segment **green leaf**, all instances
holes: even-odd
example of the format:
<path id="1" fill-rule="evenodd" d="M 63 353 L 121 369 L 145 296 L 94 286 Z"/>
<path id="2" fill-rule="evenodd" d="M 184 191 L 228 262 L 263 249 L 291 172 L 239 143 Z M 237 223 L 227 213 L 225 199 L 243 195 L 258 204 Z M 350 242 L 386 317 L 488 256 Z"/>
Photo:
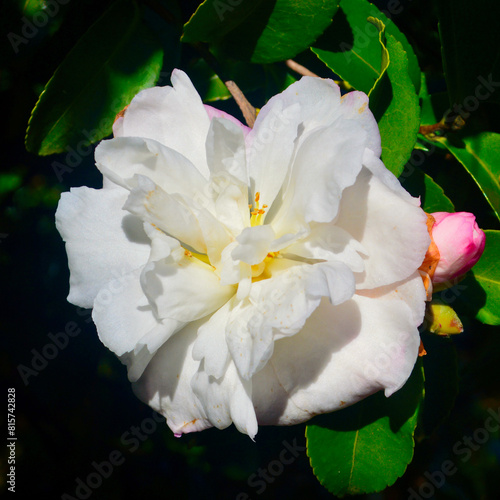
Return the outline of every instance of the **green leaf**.
<path id="1" fill-rule="evenodd" d="M 322 484 L 334 495 L 341 496 L 381 491 L 396 481 L 404 472 L 413 455 L 414 441 L 413 437 L 423 392 L 423 379 L 421 362 L 417 362 L 411 376 L 403 388 L 388 399 L 380 392 L 346 409 L 317 418 L 306 427 L 307 451 L 314 473 Z"/>
<path id="2" fill-rule="evenodd" d="M 401 174 L 415 144 L 420 122 L 420 110 L 418 98 L 408 73 L 408 60 L 402 45 L 392 35 L 384 33 L 384 25 L 379 19 L 373 21 L 380 31 L 379 40 L 382 49 L 381 62 L 382 72 L 370 92 L 370 108 L 378 122 L 382 146 L 382 159 L 387 168 L 397 176 Z"/>
<path id="3" fill-rule="evenodd" d="M 237 27 L 241 24 L 262 4 L 264 0 L 241 0 L 238 2 L 231 2 L 224 0 L 206 0 L 200 4 L 195 12 L 184 26 L 184 31 L 180 41 L 192 43 L 195 42 L 212 42 L 221 40 L 223 36 Z"/>
<path id="4" fill-rule="evenodd" d="M 482 256 L 467 277 L 456 286 L 456 294 L 460 300 L 464 302 L 468 308 L 473 310 L 477 319 L 484 323 L 491 325 L 500 325 L 500 267 L 498 264 L 498 257 L 500 254 L 500 231 L 490 230 L 486 230 L 486 244 L 484 252 Z"/>
<path id="5" fill-rule="evenodd" d="M 441 211 L 448 212 L 455 212 L 454 206 L 450 199 L 446 196 L 442 188 L 427 174 L 417 167 L 407 165 L 399 178 L 400 182 L 407 191 L 415 197 L 421 196 L 421 205 L 424 211 L 428 213 Z"/>
<path id="6" fill-rule="evenodd" d="M 377 8 L 366 0 L 341 0 L 339 10 L 335 16 L 332 23 L 322 36 L 316 41 L 311 49 L 332 71 L 353 87 L 368 94 L 383 71 L 379 40 L 379 30 L 367 20 L 372 17 L 382 21 L 386 28 L 385 33 L 395 38 L 401 45 L 408 59 L 408 73 L 418 95 L 421 82 L 421 73 L 415 53 L 404 34 L 400 32 L 396 25 Z"/>
<path id="7" fill-rule="evenodd" d="M 269 2 L 245 0 L 233 7 L 227 2 L 219 0 L 205 0 L 185 26 L 185 30 L 182 40 L 191 42 L 202 41 L 212 44 L 217 52 L 227 57 L 259 63 L 269 63 L 288 59 L 308 48 L 328 26 L 338 8 L 338 2 L 326 0 L 276 0 Z"/>
<path id="8" fill-rule="evenodd" d="M 419 420 L 419 426 L 425 435 L 430 435 L 446 418 L 453 407 L 458 391 L 458 370 L 456 349 L 452 339 L 428 333 L 422 333 L 422 340 L 427 353 L 423 358 L 423 362 L 425 381 L 425 398 Z"/>
<path id="9" fill-rule="evenodd" d="M 474 180 L 497 216 L 500 220 L 500 134 L 492 132 L 484 131 L 484 125 L 479 117 L 471 117 L 463 129 L 455 132 L 450 132 L 445 136 L 434 138 L 433 144 L 446 148 L 464 167 Z M 438 122 L 442 117 L 447 105 L 446 94 L 439 93 L 422 97 L 422 125 L 430 125 Z"/>
<path id="10" fill-rule="evenodd" d="M 500 85 L 500 54 L 498 50 L 500 43 L 500 31 L 498 27 L 498 21 L 500 17 L 500 3 L 487 0 L 479 0 L 472 2 L 468 0 L 438 0 L 439 30 L 442 47 L 443 64 L 451 103 L 462 105 L 472 104 L 474 100 L 479 101 L 493 101 L 500 104 L 500 93 L 497 89 Z M 495 85 L 484 84 L 484 81 L 495 82 Z"/>
<path id="11" fill-rule="evenodd" d="M 162 65 L 164 51 L 141 22 L 139 10 L 135 3 L 124 0 L 119 0 L 112 5 L 90 28 L 69 53 L 47 84 L 31 114 L 26 137 L 26 148 L 33 153 L 44 155 L 63 152 L 70 146 L 85 146 L 110 135 L 116 114 L 123 109 L 140 90 L 152 86 L 157 81 Z"/>
<path id="12" fill-rule="evenodd" d="M 489 132 L 478 132 L 471 135 L 465 135 L 470 131 L 465 130 L 456 134 L 451 134 L 446 138 L 441 140 L 449 151 L 465 168 L 476 182 L 485 197 L 499 219 L 500 219 L 500 134 Z"/>

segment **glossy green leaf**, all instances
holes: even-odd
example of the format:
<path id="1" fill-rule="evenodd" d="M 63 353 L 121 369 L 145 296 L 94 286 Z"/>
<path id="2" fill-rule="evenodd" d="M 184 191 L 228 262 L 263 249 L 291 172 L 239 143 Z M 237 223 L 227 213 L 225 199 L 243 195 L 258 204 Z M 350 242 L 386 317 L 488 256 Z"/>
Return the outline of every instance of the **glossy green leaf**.
<path id="1" fill-rule="evenodd" d="M 489 132 L 479 132 L 469 136 L 467 135 L 468 131 L 464 129 L 461 133 L 451 134 L 445 139 L 441 139 L 443 143 L 450 152 L 465 168 L 473 178 L 483 193 L 487 200 L 500 220 L 500 134 Z"/>
<path id="2" fill-rule="evenodd" d="M 498 261 L 500 254 L 500 231 L 486 230 L 486 244 L 484 252 L 482 256 L 467 277 L 456 286 L 456 294 L 476 315 L 477 319 L 484 323 L 491 325 L 500 325 L 500 266 Z"/>
<path id="3" fill-rule="evenodd" d="M 443 190 L 429 175 L 424 173 L 420 168 L 409 165 L 408 164 L 399 178 L 401 183 L 406 190 L 415 197 L 420 196 L 422 208 L 428 213 L 441 211 L 448 212 L 455 212 L 454 206 L 450 199 L 446 196 Z"/>
<path id="4" fill-rule="evenodd" d="M 195 12 L 184 26 L 184 31 L 180 41 L 191 43 L 194 42 L 215 42 L 244 22 L 253 12 L 257 10 L 264 0 L 206 0 L 200 4 Z"/>
<path id="5" fill-rule="evenodd" d="M 388 399 L 380 392 L 346 409 L 317 418 L 306 427 L 307 451 L 314 473 L 323 485 L 334 495 L 341 496 L 381 491 L 396 481 L 404 472 L 413 455 L 414 441 L 413 437 L 423 392 L 422 362 L 418 361 L 410 378 L 403 388 Z"/>
<path id="6" fill-rule="evenodd" d="M 42 155 L 64 152 L 68 147 L 82 147 L 95 142 L 110 134 L 116 114 L 125 107 L 140 90 L 152 86 L 157 80 L 162 66 L 163 51 L 159 43 L 142 24 L 138 7 L 132 2 L 121 0 L 116 2 L 94 23 L 61 63 L 47 84 L 32 112 L 26 136 L 26 146 L 29 151 Z"/>
<path id="7" fill-rule="evenodd" d="M 366 0 L 341 0 L 339 10 L 335 16 L 332 23 L 322 36 L 316 41 L 311 49 L 331 70 L 356 89 L 368 93 L 382 73 L 382 58 L 379 41 L 379 30 L 371 23 L 367 21 L 370 16 L 382 21 L 386 28 L 385 33 L 395 38 L 402 46 L 408 60 L 408 67 L 407 71 L 417 93 L 419 92 L 421 81 L 421 74 L 417 59 L 413 50 L 404 34 L 400 32 L 396 25 L 377 8 Z"/>
<path id="8" fill-rule="evenodd" d="M 251 2 L 247 0 L 233 6 L 228 2 L 213 0 L 206 0 L 195 13 L 185 27 L 183 41 L 203 41 L 211 44 L 216 52 L 227 57 L 259 63 L 269 63 L 288 59 L 308 48 L 323 32 L 331 22 L 338 7 L 337 1 L 321 0 L 276 0 L 272 2 Z M 214 8 L 222 8 L 222 3 L 225 9 L 224 13 Z"/>
<path id="9" fill-rule="evenodd" d="M 372 20 L 380 31 L 381 64 L 382 72 L 370 92 L 370 108 L 378 122 L 382 146 L 382 159 L 387 168 L 397 176 L 401 174 L 415 144 L 420 122 L 420 110 L 418 98 L 408 73 L 408 60 L 402 45 L 391 35 L 384 32 L 385 27 L 380 20 Z"/>
<path id="10" fill-rule="evenodd" d="M 443 64 L 451 103 L 467 106 L 475 102 L 493 101 L 500 104 L 500 59 L 498 49 L 500 45 L 500 31 L 498 26 L 500 15 L 500 3 L 488 0 L 438 0 L 439 30 L 442 47 Z"/>
<path id="11" fill-rule="evenodd" d="M 461 131 L 450 132 L 445 136 L 435 138 L 433 144 L 446 148 L 465 168 L 474 180 L 497 216 L 500 220 L 500 134 L 492 132 L 483 131 L 485 126 L 473 115 L 467 122 L 465 127 Z M 422 125 L 429 125 L 439 122 L 446 110 L 448 104 L 444 92 L 422 97 Z"/>
<path id="12" fill-rule="evenodd" d="M 446 418 L 453 407 L 458 391 L 458 372 L 457 355 L 453 339 L 427 333 L 422 333 L 422 340 L 427 353 L 423 358 L 423 362 L 425 381 L 425 398 L 419 420 L 419 426 L 425 435 L 430 435 Z"/>

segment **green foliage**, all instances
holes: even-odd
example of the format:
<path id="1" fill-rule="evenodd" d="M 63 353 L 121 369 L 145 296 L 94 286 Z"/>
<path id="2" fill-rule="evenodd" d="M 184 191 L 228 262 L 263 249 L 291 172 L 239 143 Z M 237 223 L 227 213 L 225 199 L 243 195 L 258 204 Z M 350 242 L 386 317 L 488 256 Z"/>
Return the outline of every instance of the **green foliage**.
<path id="1" fill-rule="evenodd" d="M 411 376 L 403 388 L 389 398 L 380 392 L 350 407 L 320 418 L 306 427 L 307 451 L 315 474 L 323 485 L 332 493 L 338 496 L 350 495 L 380 491 L 392 484 L 403 474 L 413 455 L 414 441 L 413 436 L 423 394 L 423 377 L 421 364 L 417 363 Z"/>
<path id="2" fill-rule="evenodd" d="M 491 132 L 480 132 L 470 136 L 462 133 L 443 139 L 443 143 L 453 156 L 460 162 L 473 178 L 500 220 L 500 134 Z"/>
<path id="3" fill-rule="evenodd" d="M 404 188 L 411 194 L 416 197 L 420 196 L 422 208 L 428 213 L 441 211 L 448 212 L 454 212 L 455 210 L 452 202 L 445 194 L 442 188 L 427 174 L 417 167 L 407 165 L 406 169 L 401 175 L 400 180 Z"/>
<path id="4" fill-rule="evenodd" d="M 465 302 L 468 308 L 472 309 L 478 319 L 484 323 L 491 325 L 500 325 L 500 267 L 498 263 L 498 259 L 500 254 L 500 231 L 486 230 L 486 244 L 484 253 L 467 277 L 458 286 L 461 293 L 458 298 Z"/>
<path id="5" fill-rule="evenodd" d="M 133 3 L 123 0 L 118 0 L 89 29 L 59 66 L 43 91 L 31 115 L 26 137 L 26 147 L 30 152 L 45 155 L 62 152 L 69 146 L 85 146 L 110 135 L 115 115 L 123 109 L 140 90 L 152 86 L 157 81 L 162 66 L 163 49 L 142 23 L 138 7 Z"/>
<path id="6" fill-rule="evenodd" d="M 368 94 L 383 71 L 382 66 L 382 57 L 379 44 L 379 32 L 376 26 L 369 22 L 368 18 L 372 17 L 381 21 L 386 29 L 386 34 L 390 35 L 400 42 L 408 60 L 408 73 L 418 94 L 420 87 L 420 70 L 416 56 L 406 37 L 391 20 L 386 17 L 380 10 L 366 0 L 341 0 L 340 5 L 340 10 L 334 18 L 333 22 L 320 39 L 310 48 L 330 69 L 353 87 Z"/>
<path id="7" fill-rule="evenodd" d="M 484 130 L 483 125 L 478 119 L 471 117 L 465 127 L 461 130 L 441 136 L 434 137 L 434 143 L 446 148 L 463 166 L 472 177 L 499 219 L 500 219 L 500 134 Z M 431 96 L 422 96 L 422 125 L 430 125 L 440 121 L 446 110 L 446 94 L 442 93 Z"/>
<path id="8" fill-rule="evenodd" d="M 210 43 L 218 53 L 237 59 L 261 63 L 269 63 L 290 58 L 309 47 L 331 22 L 332 18 L 338 7 L 336 1 L 320 0 L 278 0 L 271 2 L 244 0 L 233 7 L 230 3 L 217 0 L 205 0 L 186 25 L 182 40 L 188 42 L 202 41 Z"/>
<path id="9" fill-rule="evenodd" d="M 395 39 L 392 35 L 384 33 L 385 27 L 381 21 L 370 18 L 380 31 L 379 40 L 382 47 L 381 73 L 369 93 L 371 108 L 378 123 L 381 136 L 382 150 L 382 159 L 387 168 L 397 176 L 401 174 L 406 163 L 410 156 L 416 141 L 420 120 L 420 111 L 417 94 L 408 72 L 408 60 L 402 44 Z"/>

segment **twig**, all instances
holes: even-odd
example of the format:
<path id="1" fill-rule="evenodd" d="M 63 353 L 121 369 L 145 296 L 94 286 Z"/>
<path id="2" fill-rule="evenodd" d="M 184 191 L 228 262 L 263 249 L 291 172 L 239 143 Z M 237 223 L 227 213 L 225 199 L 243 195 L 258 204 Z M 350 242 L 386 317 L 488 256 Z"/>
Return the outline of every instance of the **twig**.
<path id="1" fill-rule="evenodd" d="M 225 75 L 223 70 L 219 63 L 213 55 L 203 43 L 193 43 L 192 45 L 199 51 L 207 63 L 211 68 L 224 83 L 239 107 L 248 126 L 252 128 L 255 122 L 257 113 L 256 108 L 252 106 L 236 83 Z"/>
<path id="2" fill-rule="evenodd" d="M 231 80 L 224 81 L 224 83 L 233 97 L 236 103 L 239 107 L 244 117 L 247 124 L 250 128 L 253 128 L 256 118 L 256 108 L 251 105 L 235 82 Z"/>
<path id="3" fill-rule="evenodd" d="M 291 59 L 286 60 L 286 65 L 291 69 L 301 75 L 304 76 L 318 77 L 318 75 L 314 73 L 305 67 L 296 62 Z"/>

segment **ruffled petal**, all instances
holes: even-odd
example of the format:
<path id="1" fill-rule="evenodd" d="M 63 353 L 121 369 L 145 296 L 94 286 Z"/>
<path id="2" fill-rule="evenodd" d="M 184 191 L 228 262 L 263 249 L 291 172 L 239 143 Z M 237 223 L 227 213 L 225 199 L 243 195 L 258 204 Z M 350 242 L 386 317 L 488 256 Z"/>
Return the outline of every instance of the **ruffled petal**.
<path id="1" fill-rule="evenodd" d="M 365 248 L 346 231 L 333 223 L 313 224 L 310 233 L 305 237 L 297 241 L 286 247 L 284 256 L 290 258 L 297 256 L 307 259 L 318 260 L 336 261 L 345 263 L 353 272 L 360 272 L 364 271 L 364 261 L 360 254 L 366 254 Z"/>
<path id="2" fill-rule="evenodd" d="M 263 424 L 293 424 L 305 421 L 317 414 L 333 411 L 352 404 L 381 389 L 389 396 L 403 386 L 411 373 L 418 354 L 420 340 L 414 314 L 408 304 L 415 300 L 420 300 L 419 311 L 425 300 L 425 291 L 420 277 L 413 275 L 408 289 L 415 291 L 420 280 L 419 299 L 400 300 L 396 295 L 405 293 L 405 284 L 400 284 L 397 289 L 375 298 L 355 295 L 351 299 L 333 308 L 325 299 L 307 321 L 305 327 L 295 336 L 276 341 L 274 354 L 264 369 L 253 377 L 253 398 L 259 422 Z"/>
<path id="3" fill-rule="evenodd" d="M 249 379 L 264 366 L 272 354 L 274 340 L 296 334 L 304 325 L 307 319 L 319 305 L 322 297 L 328 297 L 333 304 L 339 304 L 349 299 L 354 292 L 354 278 L 352 272 L 342 263 L 331 262 L 320 263 L 315 265 L 303 264 L 283 259 L 276 259 L 275 263 L 268 265 L 267 273 L 272 274 L 272 278 L 259 281 L 252 284 L 247 298 L 231 310 L 226 332 L 229 350 L 240 375 L 245 379 Z"/>
<path id="4" fill-rule="evenodd" d="M 230 363 L 223 377 L 216 379 L 208 374 L 204 369 L 204 362 L 201 362 L 199 370 L 192 379 L 191 385 L 195 395 L 202 404 L 208 418 L 215 427 L 223 429 L 233 423 L 240 432 L 248 434 L 251 439 L 255 438 L 258 428 L 256 415 L 252 402 L 252 380 L 245 380 L 240 377 L 233 363 Z"/>
<path id="5" fill-rule="evenodd" d="M 143 229 L 142 220 L 121 209 L 129 192 L 119 187 L 97 190 L 85 187 L 81 187 L 62 194 L 56 213 L 56 226 L 66 244 L 70 274 L 70 290 L 68 301 L 80 307 L 91 308 L 98 291 L 108 282 L 144 265 L 149 257 L 150 241 Z"/>
<path id="6" fill-rule="evenodd" d="M 208 105 L 204 104 L 204 106 L 210 120 L 212 120 L 215 118 L 223 118 L 230 121 L 241 129 L 245 137 L 250 132 L 251 128 L 247 126 L 242 123 L 237 119 L 231 115 L 223 111 Z"/>
<path id="7" fill-rule="evenodd" d="M 294 159 L 289 181 L 284 192 L 282 205 L 280 209 L 272 220 L 272 224 L 277 234 L 294 233 L 310 222 L 330 222 L 337 214 L 343 190 L 354 183 L 362 167 L 363 152 L 366 139 L 366 132 L 354 121 L 337 121 L 328 127 L 319 129 L 310 134 L 303 142 Z"/>
<path id="8" fill-rule="evenodd" d="M 137 175 L 135 181 L 137 186 L 130 193 L 123 208 L 144 221 L 153 224 L 165 232 L 203 255 L 207 253 L 207 247 L 203 233 L 196 216 L 188 202 L 180 195 L 167 193 L 147 177 Z"/>
<path id="9" fill-rule="evenodd" d="M 204 361 L 204 369 L 207 374 L 218 379 L 223 376 L 227 368 L 227 364 L 229 360 L 229 353 L 225 333 L 231 310 L 235 301 L 233 298 L 213 314 L 198 330 L 198 335 L 193 348 L 193 358 L 198 361 Z"/>
<path id="10" fill-rule="evenodd" d="M 153 139 L 173 149 L 189 159 L 204 176 L 208 178 L 209 173 L 205 151 L 205 142 L 210 124 L 210 120 L 200 97 L 189 78 L 185 73 L 179 70 L 173 70 L 171 77 L 172 86 L 155 87 L 144 90 L 134 97 L 124 114 L 120 129 L 121 137 L 140 137 Z"/>
<path id="11" fill-rule="evenodd" d="M 220 118 L 214 118 L 211 122 L 206 142 L 207 156 L 208 164 L 211 174 L 226 173 L 237 179 L 246 185 L 248 184 L 248 177 L 246 165 L 246 153 L 245 138 L 242 129 L 229 120 Z M 230 177 L 227 181 L 230 182 Z"/>
<path id="12" fill-rule="evenodd" d="M 187 322 L 196 320 L 212 313 L 228 301 L 235 293 L 235 287 L 231 285 L 221 285 L 213 267 L 203 262 L 184 249 L 180 248 L 167 257 L 157 261 L 149 262 L 144 268 L 141 278 L 143 289 L 154 308 L 158 318 L 168 318 Z"/>
<path id="13" fill-rule="evenodd" d="M 382 151 L 380 133 L 377 123 L 372 113 L 369 108 L 369 99 L 367 95 L 362 92 L 352 91 L 341 97 L 341 104 L 339 112 L 344 119 L 353 120 L 360 124 L 367 133 L 367 138 L 366 147 L 370 149 L 376 156 L 380 157 Z"/>
<path id="14" fill-rule="evenodd" d="M 171 319 L 157 320 L 140 284 L 140 268 L 108 283 L 98 293 L 95 301 L 92 316 L 97 328 L 100 340 L 111 350 L 128 366 L 128 373 L 130 381 L 136 381 L 142 374 L 155 353 L 168 338 L 183 327 L 183 323 Z"/>
<path id="15" fill-rule="evenodd" d="M 430 242 L 426 224 L 427 216 L 410 195 L 406 191 L 399 193 L 401 188 L 393 189 L 385 182 L 371 172 L 365 166 L 354 184 L 343 192 L 339 215 L 334 224 L 351 234 L 353 238 L 361 243 L 367 254 L 364 261 L 365 271 L 356 275 L 357 289 L 375 288 L 406 279 L 421 265 Z"/>
<path id="16" fill-rule="evenodd" d="M 193 359 L 192 352 L 198 329 L 206 320 L 200 320 L 189 324 L 163 344 L 151 361 L 140 379 L 133 384 L 134 393 L 143 401 L 167 419 L 167 424 L 174 433 L 179 434 L 200 431 L 213 426 L 207 416 L 202 404 L 191 389 L 191 381 L 199 366 L 200 362 Z"/>
<path id="17" fill-rule="evenodd" d="M 95 151 L 96 165 L 103 174 L 117 184 L 130 190 L 136 187 L 136 175 L 146 176 L 166 192 L 170 194 L 177 193 L 185 197 L 194 198 L 198 193 L 202 193 L 207 181 L 187 158 L 173 149 L 169 148 L 154 140 L 135 137 L 121 137 L 100 142 Z"/>
<path id="18" fill-rule="evenodd" d="M 263 261 L 267 254 L 268 254 L 271 243 L 274 239 L 275 234 L 271 226 L 267 225 L 261 225 L 245 228 L 236 239 L 238 245 L 232 250 L 231 255 L 234 260 L 239 260 L 247 263 L 251 265 L 256 265 Z"/>

